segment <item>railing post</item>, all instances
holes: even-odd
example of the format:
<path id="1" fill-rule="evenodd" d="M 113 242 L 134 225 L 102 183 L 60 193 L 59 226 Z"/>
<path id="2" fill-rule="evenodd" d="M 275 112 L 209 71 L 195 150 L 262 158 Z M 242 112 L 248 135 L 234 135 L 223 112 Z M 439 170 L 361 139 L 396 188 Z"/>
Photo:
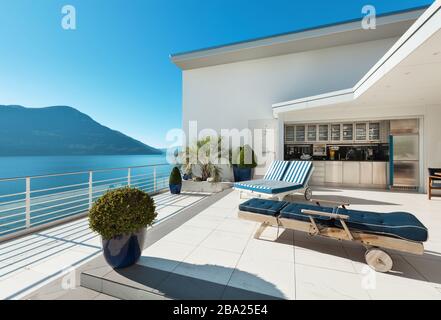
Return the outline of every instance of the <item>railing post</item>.
<path id="1" fill-rule="evenodd" d="M 156 167 L 154 167 L 153 170 L 153 191 L 156 192 L 156 187 L 157 189 L 156 182 Z"/>
<path id="2" fill-rule="evenodd" d="M 131 169 L 129 166 L 128 171 L 128 181 L 127 179 L 128 183 L 129 188 L 131 185 Z"/>
<path id="3" fill-rule="evenodd" d="M 31 209 L 31 179 L 32 178 L 28 177 L 26 179 L 26 189 L 25 198 L 26 196 L 25 202 L 25 206 L 26 224 L 26 228 L 29 229 L 31 225 L 31 217 L 30 213 Z"/>
<path id="4" fill-rule="evenodd" d="M 89 173 L 89 204 L 89 211 L 92 207 L 93 197 L 93 173 L 91 170 Z"/>

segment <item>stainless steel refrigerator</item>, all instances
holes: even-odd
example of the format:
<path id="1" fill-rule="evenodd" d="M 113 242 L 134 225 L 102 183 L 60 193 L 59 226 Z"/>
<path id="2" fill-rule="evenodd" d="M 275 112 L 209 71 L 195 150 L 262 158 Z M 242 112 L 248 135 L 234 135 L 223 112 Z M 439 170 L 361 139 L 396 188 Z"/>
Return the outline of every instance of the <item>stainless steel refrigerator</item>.
<path id="1" fill-rule="evenodd" d="M 418 188 L 419 184 L 419 156 L 420 152 L 419 147 L 419 119 L 412 119 L 410 120 L 394 120 L 390 122 L 390 131 L 391 135 L 390 139 L 391 157 L 391 183 L 393 187 L 403 188 Z"/>

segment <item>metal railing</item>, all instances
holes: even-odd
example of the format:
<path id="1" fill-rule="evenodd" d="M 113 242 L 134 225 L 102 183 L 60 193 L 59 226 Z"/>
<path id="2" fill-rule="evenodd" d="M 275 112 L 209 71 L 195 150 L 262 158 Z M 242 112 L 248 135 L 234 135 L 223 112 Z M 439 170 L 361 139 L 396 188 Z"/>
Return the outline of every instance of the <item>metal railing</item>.
<path id="1" fill-rule="evenodd" d="M 169 176 L 172 166 L 168 164 L 152 165 L 87 171 L 53 174 L 47 175 L 0 179 L 0 242 L 12 238 L 86 215 L 95 201 L 107 191 L 125 186 L 135 187 L 151 194 L 157 193 L 167 188 Z"/>

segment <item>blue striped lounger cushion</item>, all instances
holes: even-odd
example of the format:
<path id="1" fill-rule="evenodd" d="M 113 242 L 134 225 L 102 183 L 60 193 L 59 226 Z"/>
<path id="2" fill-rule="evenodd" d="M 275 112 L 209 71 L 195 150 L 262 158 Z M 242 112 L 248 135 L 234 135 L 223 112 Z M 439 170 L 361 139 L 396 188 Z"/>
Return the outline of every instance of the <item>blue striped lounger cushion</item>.
<path id="1" fill-rule="evenodd" d="M 264 180 L 278 181 L 282 179 L 283 175 L 284 175 L 289 164 L 289 162 L 276 160 L 271 164 L 266 173 L 263 179 Z"/>
<path id="2" fill-rule="evenodd" d="M 292 161 L 294 162 L 290 162 L 289 166 L 282 180 L 284 181 L 302 185 L 302 186 L 306 186 L 305 185 L 312 169 L 313 165 L 311 161 Z"/>
<path id="3" fill-rule="evenodd" d="M 281 181 L 259 180 L 254 180 L 250 181 L 236 183 L 234 184 L 234 188 L 262 193 L 269 194 L 278 194 L 286 192 L 292 191 L 303 188 L 302 185 Z"/>

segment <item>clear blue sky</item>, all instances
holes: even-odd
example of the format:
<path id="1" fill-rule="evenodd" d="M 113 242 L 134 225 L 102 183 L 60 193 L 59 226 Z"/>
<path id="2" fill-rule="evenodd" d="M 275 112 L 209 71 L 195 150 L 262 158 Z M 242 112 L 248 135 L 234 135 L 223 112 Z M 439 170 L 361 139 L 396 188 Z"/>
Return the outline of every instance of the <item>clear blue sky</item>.
<path id="1" fill-rule="evenodd" d="M 361 17 L 361 7 L 366 4 L 374 4 L 379 14 L 433 3 L 428 0 L 346 0 L 334 1 L 324 0 L 308 1 L 286 0 L 54 0 L 0 0 L 0 104 L 18 104 L 31 107 L 40 107 L 54 105 L 68 105 L 88 114 L 100 123 L 122 132 L 153 146 L 160 147 L 165 145 L 165 135 L 168 129 L 181 127 L 181 72 L 169 61 L 169 54 L 284 32 Z M 61 7 L 67 4 L 75 5 L 77 12 L 77 31 L 66 31 L 61 28 Z"/>

